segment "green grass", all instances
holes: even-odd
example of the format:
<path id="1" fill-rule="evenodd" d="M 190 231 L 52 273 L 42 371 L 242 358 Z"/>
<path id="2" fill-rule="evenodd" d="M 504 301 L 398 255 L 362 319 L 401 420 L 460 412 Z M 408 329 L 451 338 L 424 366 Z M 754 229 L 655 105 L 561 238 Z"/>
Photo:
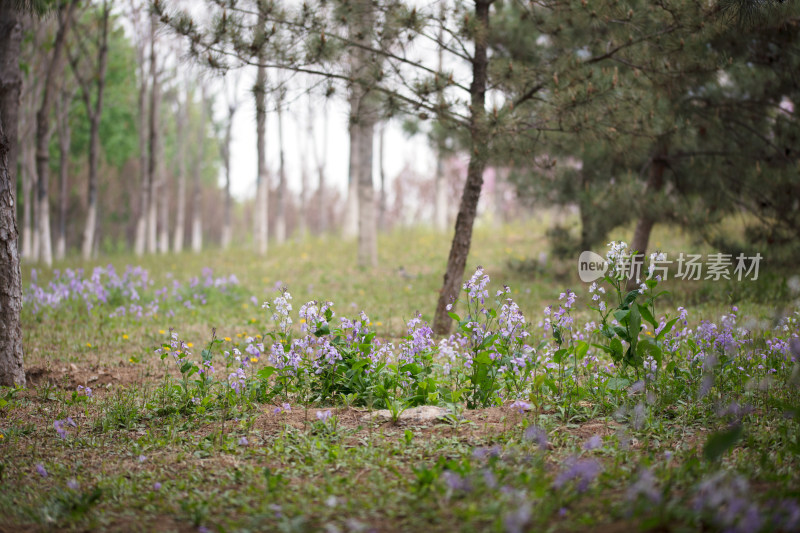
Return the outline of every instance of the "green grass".
<path id="1" fill-rule="evenodd" d="M 380 237 L 380 267 L 372 272 L 355 268 L 356 244 L 329 237 L 273 247 L 265 259 L 243 250 L 137 258 L 123 255 L 87 265 L 70 259 L 56 268 L 139 265 L 149 270 L 157 288 L 171 279 L 186 280 L 210 266 L 216 275 L 237 275 L 241 285 L 224 293 L 209 291 L 206 305 L 190 310 L 174 307 L 174 316 L 108 318 L 109 307 L 98 306 L 88 313 L 82 302 L 38 313 L 26 306 L 23 322 L 29 389 L 0 391 L 0 531 L 34 530 L 275 531 L 486 531 L 534 531 L 723 530 L 718 511 L 734 506 L 736 497 L 758 503 L 764 531 L 781 530 L 765 517 L 800 496 L 797 382 L 791 368 L 766 385 L 747 381 L 721 370 L 711 395 L 696 398 L 697 375 L 661 379 L 653 400 L 644 402 L 644 393 L 583 393 L 581 400 L 541 388 L 531 410 L 521 413 L 507 403 L 468 411 L 446 423 L 402 425 L 368 423 L 366 406 L 346 405 L 341 397 L 323 404 L 291 398 L 292 412 L 274 413 L 281 397 L 210 403 L 203 411 L 181 401 L 180 372 L 154 354 L 173 326 L 198 354 L 216 328 L 220 348 L 245 347 L 245 337 L 269 330 L 268 313 L 259 304 L 275 297 L 278 283 L 291 289 L 295 312 L 308 299 L 331 300 L 338 315 L 353 317 L 365 309 L 379 338 L 398 339 L 406 335 L 406 322 L 418 311 L 431 321 L 449 248 L 449 238 L 422 230 L 399 230 Z M 547 248 L 544 220 L 499 227 L 477 227 L 466 275 L 482 264 L 496 288 L 505 283 L 537 334 L 544 306 L 555 304 L 566 287 L 578 292 L 576 323 L 590 319 L 588 294 L 577 277 L 575 260 L 539 262 Z M 657 314 L 674 314 L 678 305 L 689 308 L 694 326 L 702 319 L 717 321 L 736 304 L 741 323 L 760 333 L 772 327 L 777 318 L 796 309 L 784 274 L 763 267 L 759 282 L 666 282 L 670 294 L 659 299 Z M 707 253 L 707 249 L 659 226 L 650 242 L 664 250 Z M 562 480 L 575 457 L 596 462 L 602 471 L 581 491 L 580 478 Z M 741 416 L 742 435 L 725 433 L 734 417 L 716 412 L 733 399 L 753 409 Z M 655 476 L 659 499 L 655 502 L 633 490 L 645 469 Z M 699 506 L 704 488 L 727 497 L 716 509 Z M 52 424 L 69 416 L 76 422 L 61 440 Z M 542 449 L 530 433 L 535 425 L 547 434 L 548 446 Z M 94 388 L 92 399 L 74 392 L 78 384 Z M 334 418 L 320 423 L 316 412 L 331 408 Z M 737 494 L 732 477 L 745 479 L 748 487 Z M 45 285 L 53 273 L 38 271 L 38 284 Z M 585 449 L 592 436 L 601 438 L 598 446 Z M 31 281 L 30 265 L 24 266 L 24 280 Z M 624 227 L 614 239 L 631 234 Z"/>

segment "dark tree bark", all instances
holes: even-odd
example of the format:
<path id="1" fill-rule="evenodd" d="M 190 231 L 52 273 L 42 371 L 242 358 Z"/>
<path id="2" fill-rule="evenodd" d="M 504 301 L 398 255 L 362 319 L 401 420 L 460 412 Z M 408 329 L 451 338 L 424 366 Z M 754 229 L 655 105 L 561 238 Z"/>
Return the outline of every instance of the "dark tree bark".
<path id="1" fill-rule="evenodd" d="M 626 283 L 626 290 L 631 291 L 638 287 L 637 280 L 643 281 L 645 259 L 652 229 L 656 221 L 651 210 L 647 209 L 647 201 L 641 202 L 644 207 L 641 215 L 636 225 L 632 241 L 630 245 L 630 250 L 635 253 L 632 258 L 633 266 L 633 273 Z M 646 197 L 651 197 L 657 194 L 664 188 L 664 173 L 668 166 L 667 160 L 668 150 L 667 140 L 661 139 L 657 146 L 651 161 L 649 176 L 646 188 Z"/>
<path id="2" fill-rule="evenodd" d="M 487 48 L 489 25 L 489 10 L 492 0 L 475 0 L 475 12 L 478 25 L 475 37 L 475 49 L 472 61 L 473 77 L 470 88 L 471 98 L 470 132 L 471 144 L 471 152 L 466 181 L 463 191 L 456 221 L 454 238 L 452 242 L 442 288 L 438 299 L 433 328 L 435 333 L 444 335 L 450 331 L 452 321 L 448 315 L 446 307 L 458 297 L 471 244 L 472 232 L 483 182 L 483 173 L 487 163 L 489 133 L 486 121 L 485 100 L 488 61 Z"/>
<path id="3" fill-rule="evenodd" d="M 41 252 L 40 259 L 48 266 L 52 266 L 52 245 L 50 233 L 49 200 L 49 147 L 52 130 L 50 126 L 50 117 L 56 85 L 62 75 L 65 61 L 64 51 L 66 36 L 70 28 L 73 13 L 80 0 L 72 0 L 67 4 L 61 6 L 59 10 L 59 27 L 54 41 L 52 55 L 47 69 L 41 104 L 36 116 L 37 125 L 36 132 L 37 203 L 37 222 Z"/>
<path id="4" fill-rule="evenodd" d="M 20 13 L 6 2 L 1 2 L 0 7 L 0 116 L 8 141 L 8 169 L 10 182 L 16 184 L 18 152 L 18 113 L 22 80 L 19 64 L 22 36 L 22 17 Z M 16 189 L 14 185 L 12 192 L 16 204 Z"/>
<path id="5" fill-rule="evenodd" d="M 25 378 L 20 314 L 22 305 L 21 277 L 15 202 L 16 180 L 9 167 L 9 155 L 16 147 L 11 140 L 17 137 L 17 114 L 21 76 L 19 69 L 19 57 L 22 35 L 19 14 L 4 3 L 0 10 L 0 386 L 25 386 Z M 5 132 L 6 126 L 9 130 L 9 137 Z"/>

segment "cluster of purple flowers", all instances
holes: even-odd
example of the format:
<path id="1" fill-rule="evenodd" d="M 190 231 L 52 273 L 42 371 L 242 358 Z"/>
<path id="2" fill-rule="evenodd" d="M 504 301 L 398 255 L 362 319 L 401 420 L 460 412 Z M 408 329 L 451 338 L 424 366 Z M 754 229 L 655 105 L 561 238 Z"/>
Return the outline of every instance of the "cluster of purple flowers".
<path id="1" fill-rule="evenodd" d="M 164 286 L 148 294 L 154 283 L 146 269 L 129 265 L 122 274 L 117 273 L 113 265 L 95 267 L 87 277 L 83 269 L 54 270 L 54 279 L 45 286 L 38 286 L 36 270 L 32 271 L 32 279 L 30 287 L 25 291 L 24 302 L 32 307 L 34 314 L 46 309 L 56 309 L 69 302 L 82 301 L 89 311 L 97 306 L 114 305 L 114 302 L 125 301 L 127 305 L 118 305 L 109 313 L 109 317 L 132 316 L 140 319 L 157 315 L 162 305 L 179 304 L 191 309 L 196 304 L 205 306 L 207 294 L 199 288 L 218 290 L 224 292 L 229 286 L 239 284 L 235 275 L 214 278 L 210 268 L 203 269 L 203 281 L 195 277 L 190 280 L 188 287 L 173 279 L 170 287 Z M 169 316 L 174 313 L 171 308 L 165 313 Z"/>
<path id="2" fill-rule="evenodd" d="M 78 427 L 72 417 L 67 417 L 66 419 L 60 420 L 55 420 L 53 425 L 56 432 L 61 439 L 66 439 L 68 435 L 67 431 L 67 427 Z"/>

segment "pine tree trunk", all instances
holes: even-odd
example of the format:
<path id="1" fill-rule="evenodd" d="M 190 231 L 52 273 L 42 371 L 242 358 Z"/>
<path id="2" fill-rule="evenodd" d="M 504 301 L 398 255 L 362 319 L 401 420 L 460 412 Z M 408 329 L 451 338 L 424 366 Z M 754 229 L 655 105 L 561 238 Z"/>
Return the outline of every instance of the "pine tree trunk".
<path id="1" fill-rule="evenodd" d="M 0 4 L 0 116 L 7 135 L 8 147 L 7 153 L 9 178 L 14 185 L 17 181 L 18 139 L 18 121 L 19 105 L 22 86 L 22 77 L 19 67 L 19 59 L 21 51 L 22 34 L 23 30 L 21 16 L 13 6 L 7 5 L 8 1 Z M 16 185 L 12 189 L 12 197 L 16 206 Z"/>
<path id="2" fill-rule="evenodd" d="M 147 252 L 153 254 L 157 252 L 157 209 L 158 203 L 157 188 L 160 184 L 160 178 L 158 174 L 160 162 L 159 145 L 160 141 L 159 120 L 161 99 L 159 74 L 158 70 L 156 48 L 156 30 L 158 23 L 156 16 L 151 14 L 151 35 L 150 72 L 151 84 L 149 118 L 149 128 L 148 191 L 148 202 L 146 232 Z"/>
<path id="3" fill-rule="evenodd" d="M 19 57 L 22 33 L 18 13 L 5 4 L 0 10 L 0 386 L 24 386 L 26 381 L 23 362 L 22 332 L 20 322 L 22 299 L 20 260 L 18 249 L 18 230 L 16 222 L 16 204 L 15 199 L 16 183 L 15 174 L 9 170 L 11 150 L 15 149 L 17 130 L 17 114 L 21 75 L 19 69 Z"/>
<path id="4" fill-rule="evenodd" d="M 261 255 L 266 255 L 268 246 L 268 190 L 266 158 L 266 68 L 259 65 L 254 93 L 256 106 L 257 146 L 257 168 L 256 191 L 256 200 L 254 212 L 255 222 L 256 250 Z"/>
<path id="5" fill-rule="evenodd" d="M 349 128 L 349 137 L 350 141 L 349 150 L 349 172 L 347 196 L 342 231 L 343 238 L 350 239 L 356 237 L 358 233 L 358 183 L 361 172 L 359 166 L 360 160 L 358 155 L 360 152 L 359 148 L 360 140 L 359 136 L 361 131 L 357 126 L 354 114 L 358 106 L 358 98 L 353 94 L 350 98 L 350 102 L 351 114 Z"/>
<path id="6" fill-rule="evenodd" d="M 633 252 L 637 252 L 632 256 L 633 268 L 633 274 L 626 283 L 626 289 L 630 291 L 636 289 L 643 280 L 646 275 L 644 268 L 645 259 L 652 229 L 656 221 L 652 215 L 652 211 L 647 208 L 648 203 L 647 198 L 651 198 L 662 190 L 664 185 L 664 173 L 667 167 L 668 144 L 666 139 L 662 139 L 658 143 L 651 162 L 649 177 L 646 187 L 645 198 L 641 203 L 643 207 L 641 215 L 636 224 L 632 241 L 629 248 Z"/>
<path id="7" fill-rule="evenodd" d="M 52 265 L 52 245 L 50 227 L 49 190 L 49 147 L 51 135 L 50 116 L 56 84 L 62 75 L 65 61 L 64 49 L 66 36 L 72 22 L 72 13 L 79 0 L 74 0 L 59 9 L 59 26 L 53 46 L 52 57 L 48 66 L 43 92 L 41 105 L 37 113 L 36 148 L 37 188 L 37 221 L 40 249 L 40 258 L 48 267 Z"/>
<path id="8" fill-rule="evenodd" d="M 362 80 L 354 84 L 351 90 L 351 126 L 356 134 L 357 140 L 354 144 L 356 161 L 355 172 L 351 174 L 351 191 L 354 187 L 357 195 L 358 244 L 358 264 L 362 267 L 377 267 L 377 239 L 375 193 L 373 182 L 373 153 L 374 131 L 378 113 L 369 90 L 366 74 L 368 66 L 373 59 L 369 57 L 364 48 L 357 47 L 353 53 L 354 78 Z M 355 22 L 351 30 L 355 30 L 355 40 L 368 48 L 371 44 L 374 19 L 371 0 L 360 0 L 353 5 Z"/>
<path id="9" fill-rule="evenodd" d="M 479 26 L 476 31 L 473 64 L 473 77 L 470 89 L 471 99 L 470 133 L 471 153 L 466 180 L 456 220 L 455 231 L 450 251 L 442 288 L 438 299 L 433 328 L 435 333 L 443 335 L 449 333 L 452 321 L 448 315 L 446 307 L 458 297 L 471 244 L 472 232 L 483 182 L 483 176 L 488 156 L 488 128 L 485 115 L 485 99 L 488 61 L 487 50 L 490 0 L 476 0 L 476 16 Z"/>
<path id="10" fill-rule="evenodd" d="M 173 241 L 173 250 L 177 253 L 182 252 L 185 232 L 186 188 L 186 176 L 187 172 L 186 159 L 186 142 L 188 115 L 188 111 L 192 98 L 190 91 L 187 91 L 184 104 L 179 107 L 176 125 L 176 133 L 177 149 L 176 153 L 178 172 L 178 180 L 176 200 L 176 218 Z"/>
<path id="11" fill-rule="evenodd" d="M 197 135 L 196 144 L 198 148 L 197 157 L 194 167 L 192 189 L 192 223 L 191 244 L 193 253 L 200 253 L 202 250 L 202 214 L 201 179 L 204 168 L 204 146 L 206 138 L 206 116 L 209 104 L 205 87 L 201 88 L 201 108 L 200 119 L 197 131 Z"/>
<path id="12" fill-rule="evenodd" d="M 386 177 L 384 161 L 385 151 L 385 144 L 386 128 L 388 127 L 388 123 L 384 122 L 380 128 L 379 139 L 379 163 L 378 165 L 379 169 L 380 187 L 378 207 L 378 227 L 381 231 L 385 231 L 387 228 L 386 211 L 386 201 L 387 197 L 386 186 Z"/>
<path id="13" fill-rule="evenodd" d="M 372 173 L 374 128 L 375 124 L 373 117 L 363 114 L 358 125 L 359 132 L 358 155 L 359 160 L 358 193 L 358 265 L 364 267 L 376 267 L 378 263 L 377 250 L 377 231 L 375 201 L 375 193 Z"/>
<path id="14" fill-rule="evenodd" d="M 64 260 L 66 252 L 66 219 L 68 203 L 69 152 L 71 143 L 71 130 L 69 122 L 69 111 L 73 95 L 70 91 L 62 91 L 61 97 L 57 103 L 56 116 L 59 139 L 59 201 L 58 230 L 55 255 L 57 260 Z"/>
<path id="15" fill-rule="evenodd" d="M 285 164 L 284 143 L 283 120 L 282 102 L 279 102 L 277 108 L 278 130 L 279 156 L 279 181 L 277 190 L 275 222 L 275 239 L 278 244 L 284 244 L 287 235 L 286 222 L 286 187 Z"/>

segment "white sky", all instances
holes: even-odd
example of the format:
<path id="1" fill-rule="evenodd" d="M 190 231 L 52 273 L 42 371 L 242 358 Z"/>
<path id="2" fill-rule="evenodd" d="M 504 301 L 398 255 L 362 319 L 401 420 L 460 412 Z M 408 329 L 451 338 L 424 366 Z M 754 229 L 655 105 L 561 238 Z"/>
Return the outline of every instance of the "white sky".
<path id="1" fill-rule="evenodd" d="M 231 151 L 232 183 L 232 192 L 235 197 L 242 199 L 254 196 L 257 160 L 254 98 L 251 91 L 255 78 L 255 66 L 242 71 L 238 92 L 241 103 L 234 120 Z M 304 159 L 309 168 L 309 180 L 312 192 L 316 188 L 317 178 L 315 170 L 316 161 L 306 129 L 306 118 L 308 114 L 308 98 L 303 96 L 293 102 L 283 114 L 285 165 L 288 185 L 295 193 L 301 190 L 301 167 Z M 348 106 L 341 94 L 327 101 L 328 121 L 326 176 L 326 186 L 336 188 L 343 193 L 347 190 L 349 159 Z M 398 120 L 389 123 L 385 138 L 384 163 L 387 180 L 393 179 L 405 165 L 423 175 L 434 175 L 434 156 L 424 135 L 418 135 L 409 140 L 402 131 Z M 276 180 L 279 166 L 278 121 L 273 101 L 269 101 L 267 120 L 267 163 L 272 180 Z M 317 146 L 321 148 L 323 140 L 323 115 L 324 97 L 312 95 L 314 117 L 313 128 Z M 215 117 L 220 120 L 227 115 L 227 107 L 220 83 L 219 96 L 216 101 Z M 374 167 L 373 178 L 377 188 L 379 181 L 377 127 L 374 142 Z"/>

